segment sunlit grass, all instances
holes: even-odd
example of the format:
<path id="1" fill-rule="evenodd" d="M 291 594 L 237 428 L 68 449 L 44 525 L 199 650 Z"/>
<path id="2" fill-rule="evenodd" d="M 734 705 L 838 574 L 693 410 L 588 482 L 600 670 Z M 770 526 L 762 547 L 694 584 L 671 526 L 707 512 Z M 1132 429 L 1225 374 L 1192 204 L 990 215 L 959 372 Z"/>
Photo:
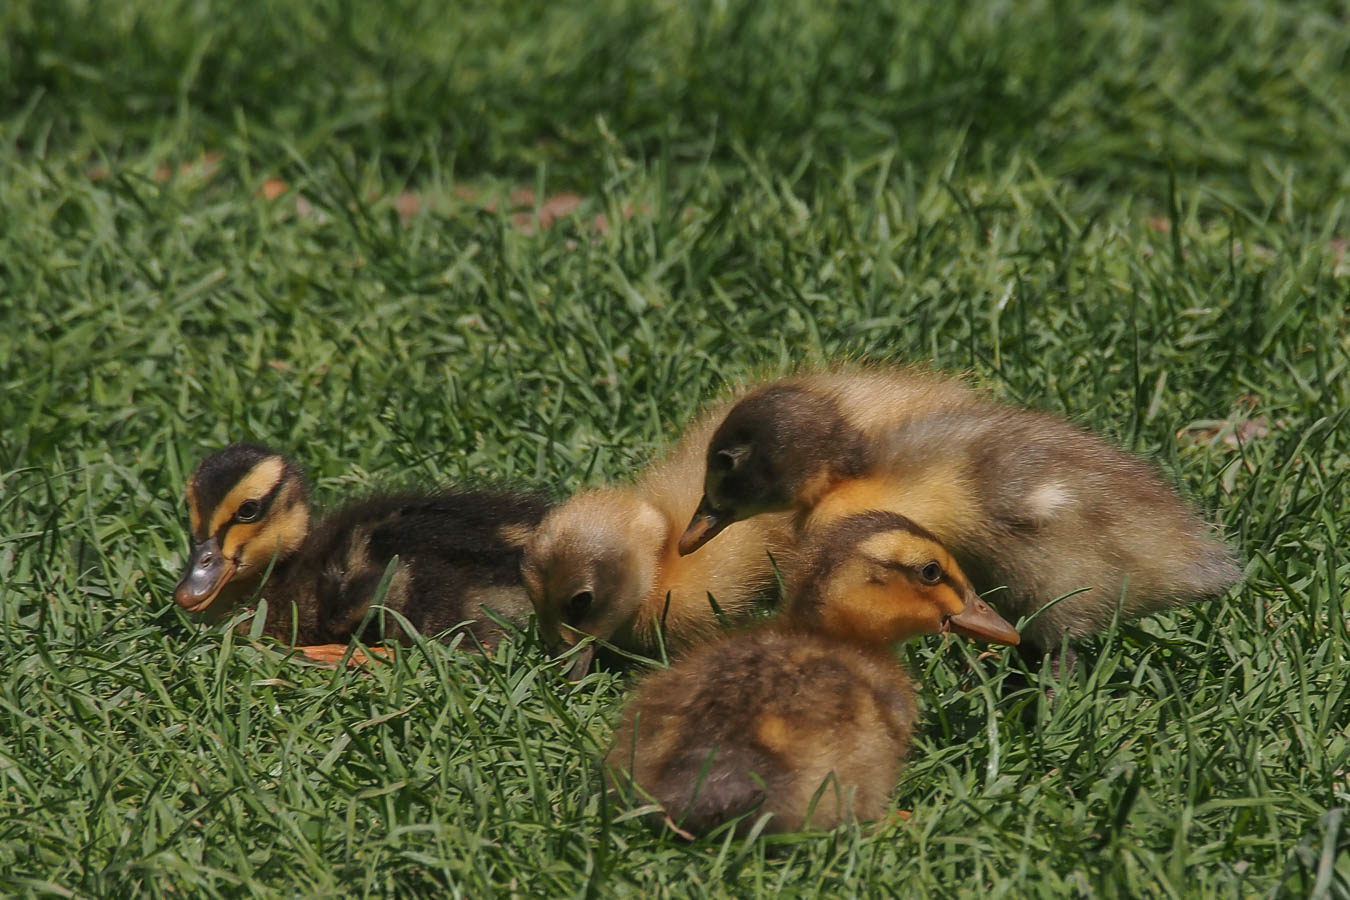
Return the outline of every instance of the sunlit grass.
<path id="1" fill-rule="evenodd" d="M 1350 33 L 1336 7 L 1222 1 L 1142 12 L 1127 4 L 907 5 L 903 12 L 813 4 L 526 4 L 454 11 L 420 0 L 388 5 L 131 2 L 111 11 L 66 0 L 0 7 L 0 885 L 28 893 L 598 895 L 1347 894 L 1350 691 L 1346 479 L 1350 466 L 1350 225 L 1346 210 Z M 232 439 L 259 440 L 294 452 L 325 503 L 379 482 L 515 483 L 561 496 L 583 484 L 626 477 L 727 383 L 840 357 L 929 362 L 973 375 L 997 395 L 1065 415 L 1154 460 L 1241 548 L 1248 581 L 1227 598 L 1122 627 L 1092 643 L 1066 679 L 958 644 L 918 641 L 904 653 L 922 688 L 923 731 L 895 799 L 909 819 L 820 835 L 682 843 L 606 805 L 594 766 L 629 676 L 606 671 L 569 685 L 528 637 L 488 660 L 431 642 L 370 669 L 337 672 L 304 666 L 275 646 L 187 622 L 168 597 L 185 552 L 182 483 L 199 456 Z M 575 211 L 543 229 L 530 213 L 566 190 L 581 197 Z"/>

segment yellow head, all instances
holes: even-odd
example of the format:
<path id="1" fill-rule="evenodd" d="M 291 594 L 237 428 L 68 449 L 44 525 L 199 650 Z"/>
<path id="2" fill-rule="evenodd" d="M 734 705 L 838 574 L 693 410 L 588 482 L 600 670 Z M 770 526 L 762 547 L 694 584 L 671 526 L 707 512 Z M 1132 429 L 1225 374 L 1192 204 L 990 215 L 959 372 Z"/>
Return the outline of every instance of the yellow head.
<path id="1" fill-rule="evenodd" d="M 296 552 L 308 534 L 310 513 L 303 473 L 294 464 L 275 452 L 254 445 L 234 444 L 203 459 L 189 480 L 186 495 L 189 511 L 192 543 L 187 570 L 174 590 L 174 601 L 193 613 L 207 609 L 228 585 L 255 585 L 271 564 Z"/>
<path id="2" fill-rule="evenodd" d="M 787 614 L 792 620 L 862 644 L 889 645 L 916 635 L 952 632 L 997 643 L 1018 644 L 1018 632 L 976 596 L 960 567 L 934 536 L 906 517 L 891 512 L 873 511 L 851 516 L 829 526 L 811 538 L 812 547 L 797 575 Z"/>
<path id="3" fill-rule="evenodd" d="M 535 610 L 542 637 L 554 648 L 573 645 L 585 634 L 606 640 L 628 628 L 656 584 L 671 527 L 660 511 L 627 490 L 603 489 L 582 493 L 550 512 L 539 526 L 526 549 L 522 566 L 523 580 Z M 590 661 L 590 653 L 577 660 L 574 672 L 583 674 Z"/>

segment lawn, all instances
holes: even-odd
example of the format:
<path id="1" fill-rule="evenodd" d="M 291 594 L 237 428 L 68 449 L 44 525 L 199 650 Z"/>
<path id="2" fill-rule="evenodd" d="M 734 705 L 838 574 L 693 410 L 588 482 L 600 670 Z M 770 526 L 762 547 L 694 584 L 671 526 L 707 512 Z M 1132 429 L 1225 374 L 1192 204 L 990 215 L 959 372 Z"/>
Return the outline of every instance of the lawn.
<path id="1" fill-rule="evenodd" d="M 0 890 L 51 896 L 499 896 L 1350 895 L 1350 631 L 1350 507 L 1350 24 L 1343 4 L 1250 0 L 865 4 L 800 0 L 472 4 L 166 0 L 15 0 L 0 6 Z M 186 552 L 185 475 L 203 454 L 233 439 L 259 440 L 296 454 L 325 504 L 383 483 L 512 484 L 563 497 L 579 486 L 628 477 L 727 385 L 809 363 L 860 358 L 928 363 L 970 375 L 997 396 L 1066 416 L 1153 460 L 1240 548 L 1247 581 L 1223 598 L 1118 628 L 1085 646 L 1080 665 L 1062 677 L 957 641 L 915 640 L 903 653 L 920 686 L 924 724 L 894 802 L 910 817 L 823 834 L 684 842 L 607 805 L 595 765 L 634 673 L 602 670 L 570 685 L 528 634 L 489 659 L 432 642 L 366 670 L 302 666 L 275 644 L 192 622 L 169 599 Z"/>

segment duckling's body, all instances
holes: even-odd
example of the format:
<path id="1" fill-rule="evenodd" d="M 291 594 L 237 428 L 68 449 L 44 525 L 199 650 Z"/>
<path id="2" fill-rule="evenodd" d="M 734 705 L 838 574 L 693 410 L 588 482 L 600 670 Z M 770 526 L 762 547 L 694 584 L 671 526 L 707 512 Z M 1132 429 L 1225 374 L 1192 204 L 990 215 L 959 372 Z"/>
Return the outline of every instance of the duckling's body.
<path id="1" fill-rule="evenodd" d="M 571 645 L 587 633 L 624 649 L 653 657 L 663 643 L 675 655 L 717 634 L 721 626 L 709 600 L 711 594 L 726 621 L 735 623 L 750 617 L 766 590 L 774 585 L 774 560 L 783 561 L 796 541 L 791 515 L 782 514 L 763 516 L 727 529 L 723 542 L 697 557 L 680 557 L 677 546 L 682 529 L 702 491 L 704 449 L 725 407 L 690 426 L 668 456 L 650 466 L 633 485 L 606 487 L 582 492 L 549 513 L 536 531 L 525 553 L 524 579 L 546 639 Z M 583 673 L 591 658 L 585 654 L 574 671 Z"/>
<path id="2" fill-rule="evenodd" d="M 749 394 L 729 413 L 709 444 L 707 493 L 699 512 L 729 522 L 760 510 L 793 508 L 800 527 L 813 528 L 866 508 L 902 512 L 933 532 L 953 553 L 981 591 L 1006 586 L 994 599 L 1001 609 L 1014 616 L 1029 615 L 1062 595 L 1087 588 L 1046 610 L 1023 628 L 1028 643 L 1044 648 L 1056 646 L 1063 634 L 1076 639 L 1102 630 L 1118 611 L 1127 619 L 1223 592 L 1241 577 L 1228 549 L 1149 465 L 1050 415 L 991 403 L 953 380 L 950 388 L 932 386 L 933 376 L 921 376 L 915 388 L 894 390 L 874 375 L 859 379 L 834 373 L 789 380 Z M 696 517 L 681 545 L 691 553 L 711 529 Z M 885 411 L 889 402 L 895 409 L 888 423 Z"/>
<path id="3" fill-rule="evenodd" d="M 408 637 L 400 621 L 377 610 L 364 630 L 360 629 L 392 560 L 398 556 L 381 606 L 402 616 L 422 634 L 436 635 L 463 623 L 488 647 L 501 637 L 501 627 L 487 615 L 523 622 L 530 608 L 518 574 L 524 542 L 545 511 L 545 503 L 534 497 L 491 491 L 451 491 L 374 495 L 337 509 L 311 529 L 308 492 L 302 471 L 295 463 L 267 448 L 236 444 L 205 458 L 194 473 L 187 489 L 194 547 L 189 569 L 175 592 L 175 601 L 195 613 L 262 596 L 267 600 L 266 635 L 300 646 L 344 643 L 359 633 L 364 641 Z"/>
<path id="4" fill-rule="evenodd" d="M 1017 643 L 1017 633 L 976 598 L 953 560 L 927 532 L 897 514 L 871 513 L 851 517 L 815 532 L 788 608 L 778 619 L 701 646 L 667 670 L 646 678 L 623 714 L 607 762 L 612 779 L 637 802 L 656 802 L 679 828 L 699 834 L 751 812 L 739 826 L 746 829 L 763 813 L 773 814 L 767 829 L 830 828 L 848 819 L 873 819 L 883 815 L 908 748 L 917 714 L 917 701 L 908 676 L 889 650 L 890 645 L 915 634 L 952 630 L 1005 643 Z"/>
<path id="5" fill-rule="evenodd" d="M 825 830 L 850 819 L 871 820 L 883 815 L 909 746 L 918 711 L 914 690 L 906 673 L 889 654 L 809 631 L 778 626 L 760 628 L 697 648 L 674 667 L 647 678 L 622 720 L 607 762 L 663 807 L 681 828 L 700 834 L 748 812 L 773 813 L 770 830 L 792 832 L 808 825 Z"/>

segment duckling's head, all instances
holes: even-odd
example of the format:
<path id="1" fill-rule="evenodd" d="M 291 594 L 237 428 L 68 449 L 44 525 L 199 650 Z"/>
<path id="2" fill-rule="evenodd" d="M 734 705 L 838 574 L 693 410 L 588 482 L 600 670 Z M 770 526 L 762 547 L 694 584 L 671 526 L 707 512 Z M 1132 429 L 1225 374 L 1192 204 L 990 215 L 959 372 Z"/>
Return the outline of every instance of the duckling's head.
<path id="1" fill-rule="evenodd" d="M 775 385 L 750 394 L 734 405 L 713 435 L 706 454 L 704 495 L 677 547 L 681 555 L 691 554 L 733 523 L 762 513 L 784 511 L 804 501 L 837 477 L 862 474 L 863 437 L 844 420 L 834 399 L 800 385 Z"/>
<path id="2" fill-rule="evenodd" d="M 932 534 L 902 515 L 874 510 L 842 519 L 813 536 L 803 567 L 799 570 L 788 610 L 790 619 L 863 644 L 892 644 L 917 635 L 952 631 L 965 636 L 1003 644 L 1019 644 L 1019 633 L 976 595 L 961 568 Z"/>
<path id="3" fill-rule="evenodd" d="M 189 479 L 186 492 L 191 528 L 191 548 L 187 570 L 174 590 L 174 601 L 191 612 L 205 611 L 230 586 L 236 589 L 254 587 L 275 559 L 278 563 L 299 549 L 308 532 L 310 515 L 307 489 L 302 470 L 280 454 L 256 445 L 234 444 L 204 458 Z"/>
<path id="4" fill-rule="evenodd" d="M 555 649 L 573 645 L 586 634 L 605 640 L 630 628 L 643 603 L 655 587 L 671 529 L 667 518 L 655 507 L 632 492 L 621 489 L 602 489 L 581 493 L 545 516 L 525 551 L 521 574 L 535 610 L 543 638 Z M 577 658 L 571 673 L 577 678 L 587 670 L 594 650 L 587 647 Z"/>

